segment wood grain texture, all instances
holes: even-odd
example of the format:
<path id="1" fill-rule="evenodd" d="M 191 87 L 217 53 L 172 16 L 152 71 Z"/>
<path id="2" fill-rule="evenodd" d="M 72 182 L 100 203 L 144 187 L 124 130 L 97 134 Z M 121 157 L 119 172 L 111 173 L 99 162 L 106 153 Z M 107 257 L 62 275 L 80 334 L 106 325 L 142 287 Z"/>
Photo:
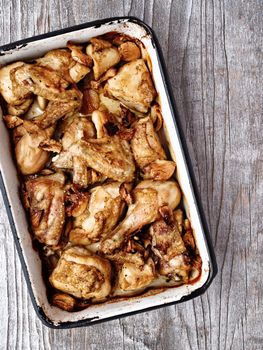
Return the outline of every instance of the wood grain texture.
<path id="1" fill-rule="evenodd" d="M 104 1 L 44 0 L 40 1 L 26 0 L 0 0 L 0 45 L 41 33 L 104 17 L 127 15 L 137 16 L 153 27 L 160 41 L 167 64 L 184 131 L 216 252 L 219 270 L 217 278 L 205 294 L 189 302 L 85 328 L 69 330 L 51 330 L 43 326 L 36 316 L 30 301 L 13 241 L 2 199 L 0 199 L 0 345 L 0 349 L 124 349 L 128 350 L 161 349 L 169 350 L 204 349 L 218 350 L 225 349 L 263 349 L 262 323 L 263 317 L 263 281 L 262 277 L 263 255 L 263 148 L 262 129 L 263 125 L 262 66 L 263 22 L 263 0 L 125 0 Z"/>

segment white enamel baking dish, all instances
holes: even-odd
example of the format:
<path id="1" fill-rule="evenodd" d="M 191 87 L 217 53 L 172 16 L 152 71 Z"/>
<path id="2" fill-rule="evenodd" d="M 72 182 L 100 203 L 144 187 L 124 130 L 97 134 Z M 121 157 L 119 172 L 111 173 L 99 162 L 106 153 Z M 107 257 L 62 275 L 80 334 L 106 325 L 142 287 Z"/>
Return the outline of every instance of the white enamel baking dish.
<path id="1" fill-rule="evenodd" d="M 135 18 L 126 17 L 124 18 L 112 18 L 85 24 L 35 37 L 0 47 L 0 66 L 19 60 L 28 60 L 42 55 L 49 50 L 64 47 L 69 40 L 81 43 L 86 42 L 91 38 L 109 32 L 115 31 L 129 35 L 140 40 L 147 50 L 152 64 L 152 74 L 159 97 L 164 119 L 166 137 L 169 142 L 170 153 L 177 164 L 177 177 L 184 195 L 185 208 L 192 225 L 196 242 L 202 261 L 202 267 L 201 276 L 195 283 L 169 288 L 154 295 L 144 296 L 91 306 L 84 310 L 70 313 L 53 306 L 48 302 L 45 285 L 42 278 L 41 261 L 37 252 L 33 249 L 26 216 L 19 197 L 19 184 L 10 146 L 9 134 L 1 117 L 0 126 L 1 152 L 0 156 L 1 182 L 1 187 L 10 223 L 33 305 L 40 319 L 48 326 L 58 328 L 66 328 L 92 324 L 112 318 L 117 317 L 190 299 L 204 292 L 214 277 L 217 269 L 213 251 L 210 244 L 204 218 L 194 190 L 192 172 L 182 134 L 179 127 L 174 104 L 171 94 L 159 45 L 154 33 L 146 24 Z M 0 107 L 0 117 L 3 115 Z"/>

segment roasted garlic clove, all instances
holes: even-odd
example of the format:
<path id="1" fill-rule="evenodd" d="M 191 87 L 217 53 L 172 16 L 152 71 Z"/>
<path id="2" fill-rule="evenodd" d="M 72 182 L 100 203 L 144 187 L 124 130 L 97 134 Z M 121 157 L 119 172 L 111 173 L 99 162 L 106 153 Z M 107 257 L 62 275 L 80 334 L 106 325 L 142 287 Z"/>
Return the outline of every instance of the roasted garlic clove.
<path id="1" fill-rule="evenodd" d="M 101 39 L 99 39 L 93 40 L 95 39 L 91 40 L 91 44 L 88 45 L 86 51 L 89 56 L 92 57 L 93 61 L 94 64 L 93 69 L 95 80 L 98 80 L 102 74 L 106 72 L 108 69 L 120 62 L 120 56 L 117 48 L 112 46 L 111 45 L 110 43 L 106 41 Z"/>

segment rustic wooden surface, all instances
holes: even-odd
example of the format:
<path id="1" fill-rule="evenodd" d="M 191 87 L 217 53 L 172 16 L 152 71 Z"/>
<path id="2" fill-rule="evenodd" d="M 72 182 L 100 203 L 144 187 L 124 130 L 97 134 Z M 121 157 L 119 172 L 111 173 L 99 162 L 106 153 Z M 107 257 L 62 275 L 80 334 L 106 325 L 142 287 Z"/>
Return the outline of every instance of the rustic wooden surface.
<path id="1" fill-rule="evenodd" d="M 262 276 L 263 258 L 263 142 L 262 133 L 263 121 L 262 70 L 263 0 L 142 0 L 104 1 L 44 0 L 40 1 L 26 0 L 0 0 L 0 45 L 34 35 L 100 18 L 112 16 L 133 15 L 145 20 L 157 33 L 165 56 L 196 176 L 216 252 L 219 272 L 213 284 L 204 295 L 186 303 L 81 329 L 63 330 L 51 330 L 43 326 L 36 316 L 30 301 L 13 241 L 2 198 L 0 202 L 0 349 L 139 349 L 194 349 L 263 349 L 263 304 L 263 280 Z"/>

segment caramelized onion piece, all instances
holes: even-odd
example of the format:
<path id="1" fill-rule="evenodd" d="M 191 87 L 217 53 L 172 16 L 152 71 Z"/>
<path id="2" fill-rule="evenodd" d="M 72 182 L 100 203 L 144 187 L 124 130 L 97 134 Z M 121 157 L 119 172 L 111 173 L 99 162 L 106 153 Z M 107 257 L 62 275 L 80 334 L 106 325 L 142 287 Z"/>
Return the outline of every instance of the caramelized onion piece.
<path id="1" fill-rule="evenodd" d="M 52 296 L 51 302 L 53 305 L 58 307 L 66 311 L 73 311 L 76 305 L 76 301 L 74 298 L 67 294 L 61 293 L 56 293 L 56 294 Z"/>

